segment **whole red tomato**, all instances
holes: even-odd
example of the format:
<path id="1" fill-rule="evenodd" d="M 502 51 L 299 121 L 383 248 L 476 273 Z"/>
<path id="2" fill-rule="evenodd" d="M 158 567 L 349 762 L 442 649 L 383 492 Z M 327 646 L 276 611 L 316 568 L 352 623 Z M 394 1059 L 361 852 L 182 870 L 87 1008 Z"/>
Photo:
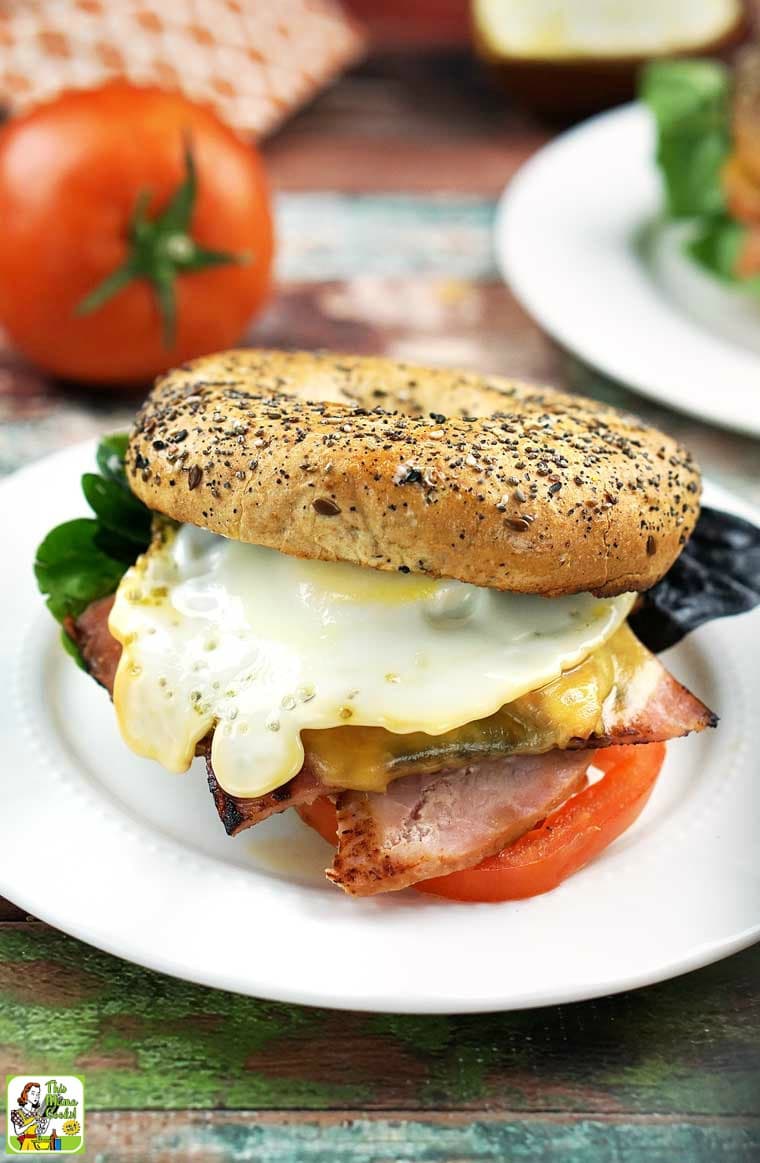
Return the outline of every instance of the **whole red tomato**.
<path id="1" fill-rule="evenodd" d="M 0 321 L 18 347 L 35 363 L 55 374 L 83 381 L 113 384 L 140 382 L 185 359 L 232 345 L 268 292 L 273 245 L 272 222 L 260 156 L 208 110 L 179 95 L 117 82 L 96 90 L 71 92 L 9 122 L 0 133 Z"/>

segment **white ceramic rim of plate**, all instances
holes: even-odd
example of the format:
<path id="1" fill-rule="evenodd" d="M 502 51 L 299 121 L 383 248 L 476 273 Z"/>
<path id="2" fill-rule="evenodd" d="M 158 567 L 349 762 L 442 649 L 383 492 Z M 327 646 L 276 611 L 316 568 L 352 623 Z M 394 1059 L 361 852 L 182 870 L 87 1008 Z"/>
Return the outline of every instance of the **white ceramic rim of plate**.
<path id="1" fill-rule="evenodd" d="M 23 725 L 25 706 L 34 705 L 36 676 L 55 644 L 55 629 L 46 619 L 29 579 L 29 546 L 61 513 L 70 514 L 77 473 L 93 459 L 94 443 L 88 442 L 29 467 L 0 485 L 0 495 L 20 521 L 20 534 L 6 545 L 8 566 L 0 588 L 19 596 L 16 609 L 11 604 L 2 639 L 15 637 L 13 655 L 12 696 L 0 705 L 0 723 L 6 750 L 6 773 L 43 773 L 42 795 L 35 800 L 37 819 L 48 848 L 25 845 L 13 820 L 26 808 L 23 779 L 6 780 L 4 809 L 0 816 L 0 892 L 34 915 L 99 948 L 152 969 L 206 985 L 286 1002 L 379 1012 L 446 1013 L 517 1009 L 595 997 L 645 985 L 707 964 L 760 939 L 760 913 L 744 923 L 716 939 L 695 941 L 681 953 L 627 973 L 598 974 L 569 987 L 559 979 L 538 988 L 519 960 L 526 946 L 502 944 L 506 926 L 497 925 L 500 909 L 511 909 L 509 927 L 515 932 L 534 916 L 552 915 L 552 895 L 505 906 L 461 906 L 415 897 L 378 899 L 365 910 L 332 888 L 316 889 L 268 878 L 188 848 L 119 807 L 99 784 L 94 789 L 86 773 L 67 770 L 65 758 L 50 752 L 43 711 Z M 430 990 L 424 973 L 405 974 L 410 958 L 416 971 L 431 938 L 439 956 L 454 943 L 473 939 L 481 936 L 483 945 L 458 952 L 457 986 Z M 520 989 L 496 987 L 476 956 L 493 957 L 496 937 L 504 974 L 508 974 L 513 956 L 524 976 Z M 567 892 L 563 903 L 587 902 L 589 884 L 596 899 L 615 890 L 609 870 L 597 865 L 572 879 L 587 884 L 586 895 Z M 338 963 L 353 950 L 359 965 L 380 957 L 382 970 L 367 989 Z M 754 508 L 713 487 L 708 500 L 757 520 Z M 36 489 L 46 489 L 50 507 L 46 514 L 26 508 Z M 741 739 L 732 766 L 742 771 L 748 748 Z M 338 949 L 338 962 L 324 971 L 325 958 Z M 56 851 L 56 836 L 63 832 L 70 846 Z M 50 481 L 60 482 L 60 500 L 50 493 Z M 651 869 L 660 870 L 661 854 L 648 858 Z M 222 938 L 231 933 L 240 944 L 229 948 Z M 595 955 L 606 945 L 598 929 L 591 932 L 601 943 Z M 750 873 L 760 884 L 760 871 L 753 862 Z M 760 624 L 760 611 L 744 617 Z M 709 800 L 714 804 L 718 789 L 711 787 Z M 66 859 L 73 842 L 76 860 Z M 24 648 L 32 661 L 22 665 Z"/>
<path id="2" fill-rule="evenodd" d="M 662 214 L 662 187 L 654 161 L 654 130 L 647 110 L 638 103 L 600 114 L 561 135 L 525 163 L 503 192 L 497 211 L 494 236 L 497 261 L 505 281 L 523 306 L 554 339 L 602 372 L 662 404 L 737 431 L 760 436 L 760 356 L 703 328 L 666 296 L 635 252 L 633 236 Z"/>

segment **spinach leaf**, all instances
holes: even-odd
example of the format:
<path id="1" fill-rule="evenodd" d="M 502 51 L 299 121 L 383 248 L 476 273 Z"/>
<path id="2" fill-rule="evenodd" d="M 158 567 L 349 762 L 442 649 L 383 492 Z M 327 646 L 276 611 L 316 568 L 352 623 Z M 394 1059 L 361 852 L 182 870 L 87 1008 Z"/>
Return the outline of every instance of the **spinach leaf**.
<path id="1" fill-rule="evenodd" d="M 129 437 L 127 433 L 118 433 L 109 435 L 101 439 L 96 452 L 96 461 L 101 476 L 122 486 L 125 490 L 130 491 L 126 478 L 124 466 Z"/>
<path id="2" fill-rule="evenodd" d="M 98 522 L 87 517 L 69 521 L 53 529 L 38 547 L 34 568 L 38 584 L 42 592 L 48 595 L 47 606 L 59 621 L 68 616 L 77 616 L 92 601 L 114 591 L 125 569 L 123 564 L 102 551 L 97 544 Z"/>
<path id="3" fill-rule="evenodd" d="M 138 546 L 136 542 L 110 530 L 101 524 L 95 537 L 95 543 L 98 549 L 115 560 L 123 563 L 124 568 L 133 564 L 141 551 L 148 546 L 149 539 L 142 545 Z"/>
<path id="4" fill-rule="evenodd" d="M 135 543 L 139 546 L 143 546 L 149 538 L 151 520 L 149 511 L 133 494 L 111 479 L 92 473 L 87 473 L 82 476 L 81 485 L 85 498 L 103 527 L 123 538 Z"/>
<path id="5" fill-rule="evenodd" d="M 685 218 L 719 214 L 725 206 L 719 173 L 730 151 L 729 71 L 717 61 L 699 60 L 651 62 L 643 72 L 640 90 L 642 98 L 654 115 L 657 128 L 657 160 L 663 176 L 669 217 Z"/>
<path id="6" fill-rule="evenodd" d="M 63 523 L 52 530 L 37 549 L 34 570 L 39 588 L 47 598 L 47 606 L 58 621 L 78 616 L 91 602 L 114 592 L 126 570 L 149 544 L 151 532 L 151 512 L 129 490 L 124 470 L 124 459 L 128 437 L 121 434 L 103 438 L 97 450 L 96 459 L 100 474 L 86 473 L 82 479 L 82 488 L 86 499 L 95 514 L 94 518 L 79 518 Z M 73 644 L 69 653 L 78 654 Z"/>
<path id="7" fill-rule="evenodd" d="M 61 630 L 60 635 L 61 644 L 64 650 L 75 662 L 78 667 L 88 673 L 88 669 L 81 652 L 77 645 L 65 630 Z"/>
<path id="8" fill-rule="evenodd" d="M 643 643 L 655 653 L 667 649 L 700 625 L 718 618 L 745 612 L 760 604 L 760 528 L 735 515 L 703 507 L 694 531 L 683 552 L 662 580 L 643 595 L 642 603 L 630 618 L 631 627 Z"/>

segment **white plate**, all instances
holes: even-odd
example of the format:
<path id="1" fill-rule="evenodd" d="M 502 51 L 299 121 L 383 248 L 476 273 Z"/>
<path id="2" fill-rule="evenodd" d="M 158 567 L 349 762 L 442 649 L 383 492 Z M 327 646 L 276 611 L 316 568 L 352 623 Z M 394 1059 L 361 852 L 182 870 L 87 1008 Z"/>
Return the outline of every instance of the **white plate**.
<path id="1" fill-rule="evenodd" d="M 637 104 L 596 117 L 558 138 L 523 166 L 502 197 L 497 218 L 495 241 L 501 271 L 517 298 L 551 335 L 597 368 L 658 401 L 718 424 L 760 436 L 760 301 L 726 288 L 683 256 L 677 232 L 661 223 L 663 196 L 660 176 L 654 162 L 654 128 L 648 112 Z"/>
<path id="2" fill-rule="evenodd" d="M 191 980 L 272 999 L 378 1011 L 457 1012 L 524 1007 L 595 996 L 656 981 L 714 960 L 760 937 L 760 849 L 756 837 L 760 808 L 760 753 L 753 743 L 760 692 L 760 611 L 706 626 L 673 651 L 668 661 L 675 673 L 723 715 L 719 730 L 671 744 L 665 769 L 643 817 L 605 856 L 552 893 L 530 901 L 497 905 L 457 905 L 407 892 L 369 900 L 351 900 L 321 878 L 330 851 L 291 811 L 230 841 L 217 819 L 200 764 L 180 778 L 132 755 L 120 740 L 108 697 L 61 651 L 56 627 L 35 590 L 31 569 L 35 546 L 53 523 L 85 512 L 77 477 L 93 465 L 94 446 L 90 443 L 66 450 L 15 475 L 0 486 L 0 509 L 4 516 L 4 561 L 0 576 L 0 654 L 5 694 L 0 705 L 3 771 L 0 793 L 0 892 L 40 918 L 92 944 L 150 967 Z"/>

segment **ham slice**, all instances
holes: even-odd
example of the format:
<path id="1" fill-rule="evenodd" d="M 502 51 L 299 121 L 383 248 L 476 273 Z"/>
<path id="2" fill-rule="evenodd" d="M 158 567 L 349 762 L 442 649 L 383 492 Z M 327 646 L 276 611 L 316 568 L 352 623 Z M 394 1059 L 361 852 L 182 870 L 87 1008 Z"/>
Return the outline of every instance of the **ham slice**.
<path id="1" fill-rule="evenodd" d="M 76 620 L 68 617 L 63 623 L 65 631 L 78 647 L 82 656 L 89 674 L 112 694 L 116 671 L 121 654 L 121 644 L 109 633 L 108 620 L 114 600 L 114 595 L 109 595 L 91 603 Z"/>
<path id="2" fill-rule="evenodd" d="M 325 794 L 327 790 L 310 767 L 307 760 L 299 773 L 286 783 L 263 796 L 252 798 L 242 798 L 230 795 L 218 783 L 211 763 L 210 746 L 204 749 L 208 783 L 219 816 L 229 836 L 235 835 L 277 813 L 302 804 L 308 804 Z"/>
<path id="3" fill-rule="evenodd" d="M 711 710 L 670 674 L 654 655 L 649 655 L 647 660 L 624 689 L 618 689 L 604 702 L 601 719 L 601 730 L 586 740 L 574 741 L 573 746 L 586 747 L 602 747 L 619 744 L 663 742 L 717 725 L 719 719 Z"/>
<path id="4" fill-rule="evenodd" d="M 602 733 L 572 742 L 572 753 L 617 744 L 664 742 L 717 724 L 717 718 L 705 705 L 674 679 L 653 656 L 647 664 L 648 672 L 603 708 Z M 234 835 L 278 812 L 312 802 L 322 794 L 335 793 L 340 789 L 323 786 L 311 768 L 307 751 L 305 764 L 300 773 L 287 783 L 264 796 L 244 799 L 230 796 L 216 781 L 209 756 L 206 761 L 209 785 L 219 815 L 228 833 Z M 416 776 L 406 776 L 391 782 L 386 797 L 390 794 Z M 461 767 L 449 774 L 451 778 L 462 775 Z M 503 764 L 503 756 L 489 762 Z"/>
<path id="5" fill-rule="evenodd" d="M 337 799 L 338 848 L 327 878 L 350 894 L 363 896 L 402 889 L 418 881 L 468 868 L 512 843 L 583 786 L 590 756 L 579 752 L 553 751 L 541 756 L 514 756 L 484 761 L 464 769 L 427 775 L 412 775 L 395 780 L 385 793 L 343 792 Z"/>

